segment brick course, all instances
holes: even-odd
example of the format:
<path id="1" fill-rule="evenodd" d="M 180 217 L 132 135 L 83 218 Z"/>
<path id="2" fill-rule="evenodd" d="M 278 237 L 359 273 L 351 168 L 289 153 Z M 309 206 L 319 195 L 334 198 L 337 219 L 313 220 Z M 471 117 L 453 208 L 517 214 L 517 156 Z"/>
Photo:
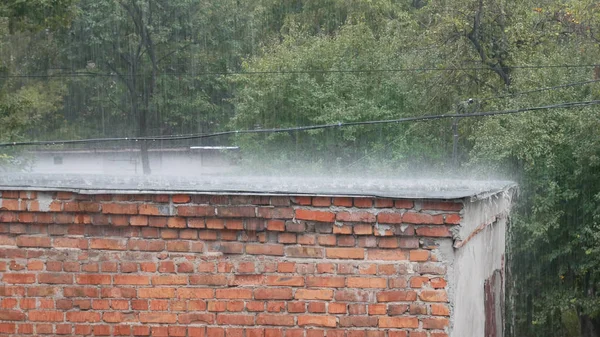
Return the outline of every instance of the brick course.
<path id="1" fill-rule="evenodd" d="M 90 195 L 61 192 L 4 191 L 0 198 L 0 336 L 52 335 L 61 336 L 243 336 L 250 337 L 337 336 L 342 337 L 447 336 L 450 312 L 446 278 L 447 267 L 434 252 L 436 240 L 452 240 L 452 227 L 460 223 L 463 204 L 436 200 L 421 202 L 373 198 L 289 197 L 202 195 Z"/>

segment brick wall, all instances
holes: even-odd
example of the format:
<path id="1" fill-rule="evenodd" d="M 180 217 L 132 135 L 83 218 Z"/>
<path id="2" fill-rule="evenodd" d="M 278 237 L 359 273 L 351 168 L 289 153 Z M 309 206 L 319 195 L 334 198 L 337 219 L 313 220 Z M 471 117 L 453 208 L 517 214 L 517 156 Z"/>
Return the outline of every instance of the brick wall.
<path id="1" fill-rule="evenodd" d="M 451 228 L 461 220 L 462 203 L 361 198 L 176 195 L 83 195 L 64 192 L 26 192 L 4 191 L 0 200 L 0 336 L 45 335 L 144 336 L 347 337 L 447 337 L 450 318 L 446 277 L 448 267 L 435 249 L 441 240 L 451 240 Z"/>

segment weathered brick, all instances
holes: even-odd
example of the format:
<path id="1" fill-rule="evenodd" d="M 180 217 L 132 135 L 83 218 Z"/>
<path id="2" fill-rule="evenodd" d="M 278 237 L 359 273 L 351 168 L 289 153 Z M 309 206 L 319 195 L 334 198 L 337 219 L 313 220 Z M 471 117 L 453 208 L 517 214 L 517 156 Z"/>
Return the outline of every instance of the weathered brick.
<path id="1" fill-rule="evenodd" d="M 289 300 L 293 298 L 292 293 L 292 288 L 263 288 L 261 289 L 254 289 L 254 298 L 257 300 L 274 300 L 272 299 L 281 300 Z"/>
<path id="2" fill-rule="evenodd" d="M 294 317 L 290 315 L 286 315 L 264 314 L 259 314 L 256 318 L 256 325 L 281 326 L 294 326 Z M 276 335 L 271 335 L 274 336 Z"/>
<path id="3" fill-rule="evenodd" d="M 447 302 L 448 300 L 447 294 L 445 290 L 424 290 L 420 292 L 419 297 L 422 301 L 429 302 Z"/>
<path id="4" fill-rule="evenodd" d="M 332 327 L 336 327 L 337 323 L 335 317 L 331 316 L 323 316 L 321 315 L 317 316 L 303 315 L 299 315 L 298 318 L 298 326 L 311 326 Z"/>
<path id="5" fill-rule="evenodd" d="M 418 328 L 419 322 L 416 317 L 379 317 L 379 327 L 382 328 Z"/>
<path id="6" fill-rule="evenodd" d="M 442 330 L 449 326 L 449 320 L 446 318 L 423 318 L 422 321 L 424 330 L 425 329 L 431 329 Z"/>
<path id="7" fill-rule="evenodd" d="M 211 206 L 176 206 L 178 216 L 193 217 L 200 217 L 215 216 L 215 207 Z"/>
<path id="8" fill-rule="evenodd" d="M 390 224 L 401 224 L 402 222 L 402 214 L 400 213 L 396 213 L 382 212 L 377 215 L 377 222 L 381 223 Z"/>
<path id="9" fill-rule="evenodd" d="M 350 212 L 346 211 L 336 213 L 336 220 L 341 221 L 349 222 L 353 222 L 374 223 L 376 220 L 376 215 L 372 213 L 363 211 L 352 211 Z"/>
<path id="10" fill-rule="evenodd" d="M 347 280 L 347 287 L 352 288 L 387 288 L 387 279 L 383 278 L 361 277 L 348 277 Z"/>
<path id="11" fill-rule="evenodd" d="M 450 313 L 449 308 L 447 305 L 434 303 L 435 304 L 431 304 L 431 314 L 437 316 L 450 316 Z"/>
<path id="12" fill-rule="evenodd" d="M 336 214 L 332 212 L 326 211 L 315 210 L 305 209 L 295 209 L 295 215 L 296 219 L 323 222 L 334 222 Z"/>
<path id="13" fill-rule="evenodd" d="M 365 249 L 361 248 L 326 248 L 326 257 L 333 259 L 364 259 L 365 255 Z"/>
<path id="14" fill-rule="evenodd" d="M 415 301 L 417 297 L 415 291 L 407 291 L 400 290 L 396 291 L 383 291 L 379 292 L 376 296 L 378 302 L 398 302 Z"/>
<path id="15" fill-rule="evenodd" d="M 333 290 L 325 289 L 297 289 L 295 295 L 294 299 L 307 300 L 331 300 L 333 297 Z"/>
<path id="16" fill-rule="evenodd" d="M 462 210 L 464 204 L 455 202 L 439 201 L 424 201 L 422 204 L 422 209 L 430 210 L 447 211 L 458 211 Z"/>
<path id="17" fill-rule="evenodd" d="M 114 203 L 104 203 L 106 204 L 102 204 L 102 213 L 107 214 L 138 214 L 138 208 L 137 204 Z"/>
<path id="18" fill-rule="evenodd" d="M 289 246 L 285 248 L 285 255 L 289 257 L 298 258 L 322 258 L 324 255 L 324 249 L 316 247 L 294 246 Z"/>
<path id="19" fill-rule="evenodd" d="M 447 226 L 423 226 L 421 227 L 417 227 L 416 229 L 416 233 L 418 236 L 433 237 L 452 237 L 452 234 Z"/>

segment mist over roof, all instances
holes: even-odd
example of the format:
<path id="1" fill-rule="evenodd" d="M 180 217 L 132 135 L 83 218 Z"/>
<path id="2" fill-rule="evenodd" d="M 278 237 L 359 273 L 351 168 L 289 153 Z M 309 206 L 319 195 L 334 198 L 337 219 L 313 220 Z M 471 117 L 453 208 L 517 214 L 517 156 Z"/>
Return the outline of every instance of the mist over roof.
<path id="1" fill-rule="evenodd" d="M 143 194 L 162 193 L 215 194 L 292 195 L 357 196 L 391 198 L 442 199 L 485 198 L 516 186 L 513 182 L 496 180 L 442 179 L 426 179 L 420 178 L 408 179 L 355 177 L 237 176 L 218 175 L 190 176 L 134 175 L 52 174 L 7 173 L 0 176 L 0 189 L 9 190 L 36 190 L 69 191 L 92 194 L 109 193 L 138 193 Z"/>

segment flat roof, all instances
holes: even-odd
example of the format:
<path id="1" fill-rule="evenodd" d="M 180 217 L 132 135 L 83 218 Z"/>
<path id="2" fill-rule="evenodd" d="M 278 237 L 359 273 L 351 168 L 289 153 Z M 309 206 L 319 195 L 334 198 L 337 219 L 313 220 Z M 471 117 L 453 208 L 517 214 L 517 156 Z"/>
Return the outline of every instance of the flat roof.
<path id="1" fill-rule="evenodd" d="M 454 179 L 410 179 L 351 177 L 234 176 L 220 175 L 188 176 L 131 175 L 55 174 L 3 173 L 0 177 L 0 190 L 68 191 L 86 194 L 120 193 L 127 194 L 157 194 L 161 193 L 214 194 L 277 195 L 304 195 L 397 198 L 426 199 L 483 199 L 516 187 L 516 184 L 510 181 Z"/>

